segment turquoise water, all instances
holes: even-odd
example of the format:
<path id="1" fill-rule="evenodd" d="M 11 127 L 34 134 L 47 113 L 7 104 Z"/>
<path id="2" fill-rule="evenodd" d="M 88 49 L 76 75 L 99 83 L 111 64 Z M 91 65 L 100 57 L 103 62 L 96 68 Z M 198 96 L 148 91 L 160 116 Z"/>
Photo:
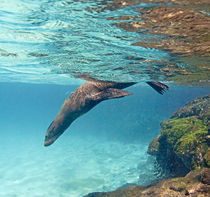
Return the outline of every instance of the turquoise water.
<path id="1" fill-rule="evenodd" d="M 135 95 L 116 100 L 111 100 L 103 102 L 88 113 L 74 122 L 70 128 L 52 145 L 48 147 L 43 146 L 45 133 L 48 126 L 55 116 L 67 94 L 73 90 L 76 86 L 44 85 L 37 85 L 17 83 L 1 83 L 0 86 L 0 124 L 1 135 L 0 142 L 0 196 L 5 197 L 32 197 L 37 196 L 41 197 L 50 196 L 55 197 L 59 196 L 64 197 L 78 197 L 94 191 L 109 191 L 127 184 L 139 184 L 144 185 L 150 183 L 156 178 L 153 159 L 146 154 L 148 143 L 159 133 L 161 121 L 169 118 L 173 111 L 181 106 L 187 101 L 197 96 L 208 93 L 207 88 L 179 87 L 172 86 L 170 92 L 162 96 L 158 94 L 149 87 L 145 86 L 137 86 L 129 89 Z"/>
<path id="2" fill-rule="evenodd" d="M 101 5 L 101 1 L 87 1 L 59 0 L 55 1 L 39 0 L 30 1 L 20 0 L 1 0 L 0 20 L 1 24 L 0 29 L 0 43 L 1 69 L 0 67 L 1 76 L 0 81 L 5 82 L 22 82 L 66 84 L 75 84 L 74 75 L 77 73 L 89 73 L 93 76 L 103 79 L 123 81 L 143 81 L 152 77 L 148 75 L 148 70 L 146 66 L 152 65 L 151 61 L 160 61 L 168 57 L 167 53 L 156 49 L 133 46 L 131 44 L 144 39 L 152 35 L 143 34 L 139 36 L 139 33 L 129 32 L 111 25 L 115 22 L 106 18 L 109 17 L 114 17 L 122 15 L 135 15 L 134 7 L 128 7 L 113 11 L 105 9 L 106 4 Z M 141 4 L 135 7 L 146 7 L 151 6 L 154 4 Z M 157 78 L 163 78 L 159 72 L 153 75 Z M 98 11 L 99 8 L 103 10 L 103 6 L 105 11 Z"/>
<path id="3" fill-rule="evenodd" d="M 1 133 L 0 144 L 0 197 L 79 197 L 97 191 L 110 191 L 129 184 L 135 184 L 146 185 L 154 181 L 157 177 L 153 158 L 146 153 L 149 142 L 160 133 L 160 122 L 169 118 L 174 111 L 197 96 L 209 93 L 209 87 L 194 87 L 176 86 L 171 83 L 167 83 L 171 90 L 162 96 L 144 83 L 147 79 L 164 80 L 162 73 L 148 72 L 147 68 L 148 64 L 155 67 L 162 66 L 151 62 L 170 59 L 170 55 L 165 51 L 155 49 L 132 46 L 132 43 L 146 39 L 152 35 L 125 31 L 112 25 L 113 21 L 105 18 L 110 17 L 136 15 L 135 8 L 152 6 L 156 4 L 141 4 L 129 7 L 122 7 L 118 9 L 108 9 L 106 5 L 112 2 L 107 1 L 39 0 L 0 0 L 0 110 L 0 129 Z M 63 102 L 74 89 L 81 85 L 84 81 L 75 77 L 79 73 L 87 73 L 98 78 L 125 82 L 130 81 L 140 82 L 138 84 L 127 89 L 134 95 L 119 99 L 105 101 L 74 122 L 68 130 L 52 145 L 48 147 L 43 147 L 45 132 L 59 110 Z"/>

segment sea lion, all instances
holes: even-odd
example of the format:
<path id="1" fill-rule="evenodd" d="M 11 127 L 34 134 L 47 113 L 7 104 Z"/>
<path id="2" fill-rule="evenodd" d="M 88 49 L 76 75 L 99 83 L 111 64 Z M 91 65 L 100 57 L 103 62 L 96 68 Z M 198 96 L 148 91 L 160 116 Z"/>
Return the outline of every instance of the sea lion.
<path id="1" fill-rule="evenodd" d="M 101 102 L 108 99 L 120 98 L 132 94 L 132 93 L 122 90 L 137 83 L 134 82 L 122 83 L 113 82 L 109 81 L 102 81 L 89 78 L 86 78 L 87 81 L 74 91 L 65 101 L 60 110 L 58 114 L 48 128 L 46 133 L 45 138 L 44 146 L 49 146 L 70 126 L 72 122 L 80 116 L 86 113 L 90 110 L 95 106 Z M 164 90 L 168 90 L 168 86 L 165 85 L 159 82 L 146 82 L 154 89 L 161 94 L 163 94 Z"/>

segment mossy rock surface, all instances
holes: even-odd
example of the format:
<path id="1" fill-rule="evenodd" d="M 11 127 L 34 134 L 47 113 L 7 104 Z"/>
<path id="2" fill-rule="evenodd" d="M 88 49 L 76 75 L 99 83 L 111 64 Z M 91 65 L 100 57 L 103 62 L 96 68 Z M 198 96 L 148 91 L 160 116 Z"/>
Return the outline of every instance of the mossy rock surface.
<path id="1" fill-rule="evenodd" d="M 159 139 L 160 135 L 158 135 L 149 145 L 147 153 L 151 155 L 155 155 L 153 156 L 157 155 L 157 154 L 159 150 Z"/>
<path id="2" fill-rule="evenodd" d="M 206 125 L 204 124 L 202 120 L 200 120 L 195 117 L 186 117 L 188 118 L 171 119 L 167 121 L 164 121 L 161 125 L 161 134 L 159 138 L 159 141 L 163 138 L 167 137 L 167 141 L 169 144 L 174 146 L 179 141 L 185 139 L 185 142 L 195 141 L 194 140 L 195 137 L 197 132 L 199 136 L 205 134 L 206 135 L 208 134 L 208 130 Z"/>
<path id="3" fill-rule="evenodd" d="M 159 144 L 160 142 L 165 143 L 167 143 L 168 147 L 174 151 L 175 155 L 179 157 L 187 168 L 190 170 L 194 169 L 202 164 L 204 155 L 205 155 L 208 149 L 206 138 L 208 134 L 208 130 L 207 126 L 203 123 L 203 121 L 198 119 L 194 117 L 187 117 L 189 118 L 172 119 L 163 123 L 162 126 L 161 136 L 159 138 Z"/>
<path id="4" fill-rule="evenodd" d="M 155 156 L 160 167 L 171 174 L 171 176 L 183 176 L 191 170 L 193 170 L 197 168 L 208 167 L 210 166 L 209 139 L 210 139 L 209 134 L 208 122 L 209 122 L 210 97 L 208 94 L 207 96 L 199 97 L 188 103 L 182 108 L 176 111 L 172 117 L 168 120 L 161 123 L 161 134 L 154 139 L 150 144 L 148 149 L 148 153 Z"/>
<path id="5" fill-rule="evenodd" d="M 208 146 L 208 150 L 203 159 L 204 159 L 204 165 L 208 167 L 209 169 L 210 167 L 210 149 Z"/>

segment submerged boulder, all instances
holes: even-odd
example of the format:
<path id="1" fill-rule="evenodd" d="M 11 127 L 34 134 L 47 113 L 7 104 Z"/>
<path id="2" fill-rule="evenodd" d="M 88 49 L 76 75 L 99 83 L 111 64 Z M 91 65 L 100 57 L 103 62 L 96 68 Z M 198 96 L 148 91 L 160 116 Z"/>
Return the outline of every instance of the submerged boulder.
<path id="1" fill-rule="evenodd" d="M 190 196 L 203 197 L 208 196 L 210 189 L 210 169 L 208 168 L 205 168 L 197 170 L 191 172 L 184 177 L 170 179 L 162 181 L 156 184 L 145 187 L 137 186 L 133 186 L 116 190 L 117 191 L 109 192 L 100 192 L 92 193 L 86 196 L 87 197 L 152 197 L 150 196 L 160 197 L 164 196 L 171 197 L 180 196 L 178 197 Z"/>
<path id="2" fill-rule="evenodd" d="M 210 109 L 210 95 L 206 95 L 208 96 L 199 97 L 188 103 L 182 108 L 176 111 L 169 120 L 161 122 L 161 134 L 151 142 L 148 149 L 148 153 L 156 157 L 158 163 L 163 170 L 168 173 L 172 176 L 183 176 L 191 170 L 203 167 L 209 167 L 210 162 L 209 139 L 209 130 L 208 126 Z"/>
<path id="3" fill-rule="evenodd" d="M 173 178 L 162 181 L 156 184 L 150 185 L 146 187 L 140 186 L 132 186 L 118 189 L 118 190 L 110 192 L 98 192 L 89 194 L 85 197 L 152 197 L 150 196 L 160 197 L 164 196 L 171 197 L 179 196 L 180 197 L 188 196 L 205 197 L 209 196 L 210 188 L 210 152 L 209 145 L 210 141 L 209 128 L 210 98 L 210 94 L 206 96 L 200 97 L 188 103 L 183 107 L 175 112 L 170 119 L 161 123 L 161 132 L 150 144 L 148 148 L 148 153 L 156 157 L 157 162 L 163 173 L 167 174 L 178 178 Z"/>
<path id="4" fill-rule="evenodd" d="M 182 118 L 192 116 L 194 116 L 199 119 L 204 120 L 204 119 L 207 120 L 210 118 L 210 95 L 206 95 L 206 96 L 199 97 L 194 99 L 193 101 L 189 102 L 183 107 L 177 110 L 171 117 L 171 119 L 176 118 Z"/>

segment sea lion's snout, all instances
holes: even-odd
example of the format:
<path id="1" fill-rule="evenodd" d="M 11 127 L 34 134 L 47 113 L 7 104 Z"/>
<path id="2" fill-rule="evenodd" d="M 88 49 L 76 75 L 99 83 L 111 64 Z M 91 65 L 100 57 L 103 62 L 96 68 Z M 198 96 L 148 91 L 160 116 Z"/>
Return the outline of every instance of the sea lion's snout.
<path id="1" fill-rule="evenodd" d="M 55 137 L 56 137 L 55 133 L 56 135 L 55 129 L 56 131 L 54 120 L 50 125 L 47 130 L 47 132 L 45 136 L 44 146 L 48 146 L 52 144 L 56 139 Z"/>
<path id="2" fill-rule="evenodd" d="M 44 146 L 48 146 L 52 144 L 57 138 L 56 136 L 52 136 L 54 137 L 46 135 L 45 137 Z"/>
<path id="3" fill-rule="evenodd" d="M 52 144 L 64 131 L 65 130 L 62 125 L 63 124 L 58 124 L 57 122 L 53 121 L 48 128 L 47 132 L 45 136 L 44 146 L 48 146 Z"/>
<path id="4" fill-rule="evenodd" d="M 46 137 L 45 136 L 44 146 L 48 146 L 52 144 L 55 140 L 46 139 L 48 138 Z"/>

